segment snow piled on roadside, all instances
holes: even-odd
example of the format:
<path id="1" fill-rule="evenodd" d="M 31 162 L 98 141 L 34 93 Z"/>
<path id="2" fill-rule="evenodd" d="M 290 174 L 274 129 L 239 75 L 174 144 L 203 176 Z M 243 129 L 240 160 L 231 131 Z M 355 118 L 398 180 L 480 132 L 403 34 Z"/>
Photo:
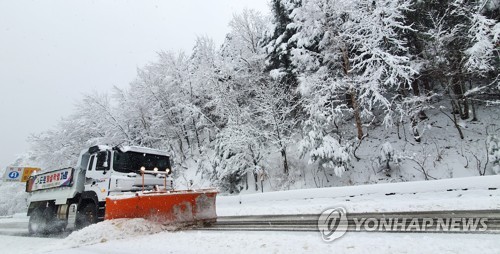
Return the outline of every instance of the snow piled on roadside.
<path id="1" fill-rule="evenodd" d="M 326 188 L 318 189 L 308 189 L 237 195 L 233 196 L 223 196 L 217 197 L 217 215 L 222 216 L 252 215 L 261 214 L 318 214 L 329 208 L 340 207 L 346 208 L 348 212 L 378 212 L 411 211 L 460 210 L 477 210 L 500 209 L 500 175 L 495 176 L 484 176 L 448 179 L 415 182 L 393 183 Z"/>
<path id="2" fill-rule="evenodd" d="M 126 254 L 149 253 L 202 253 L 207 254 L 212 253 L 216 254 L 227 253 L 235 254 L 240 253 L 244 254 L 251 253 L 339 253 L 362 254 L 366 253 L 377 254 L 394 254 L 447 253 L 451 254 L 466 253 L 496 254 L 500 253 L 500 247 L 497 234 L 430 234 L 426 233 L 416 234 L 372 233 L 353 233 L 349 232 L 341 238 L 329 243 L 322 241 L 320 234 L 316 232 L 250 232 L 228 231 L 182 231 L 180 232 L 167 232 L 134 238 L 133 240 L 117 240 L 69 249 L 57 250 L 47 253 L 54 254 L 74 254 L 93 253 Z"/>
<path id="3" fill-rule="evenodd" d="M 154 234 L 165 231 L 169 228 L 164 225 L 141 218 L 137 218 L 135 219 L 122 219 L 108 220 L 95 224 L 74 232 L 64 239 L 63 245 L 67 247 L 76 247 L 96 244 L 121 239 L 134 238 L 138 236 Z"/>

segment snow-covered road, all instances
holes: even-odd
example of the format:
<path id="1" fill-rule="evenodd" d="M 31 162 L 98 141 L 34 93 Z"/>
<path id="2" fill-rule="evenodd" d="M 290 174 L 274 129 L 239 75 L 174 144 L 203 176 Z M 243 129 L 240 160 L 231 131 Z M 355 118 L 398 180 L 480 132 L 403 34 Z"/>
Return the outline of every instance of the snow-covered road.
<path id="1" fill-rule="evenodd" d="M 183 231 L 181 232 L 165 232 L 116 240 L 112 238 L 102 239 L 98 242 L 91 241 L 86 243 L 69 243 L 64 239 L 38 238 L 29 238 L 6 236 L 0 237 L 0 243 L 3 248 L 3 253 L 47 253 L 58 254 L 103 253 L 109 254 L 118 253 L 124 254 L 151 253 L 271 253 L 401 253 L 469 253 L 496 254 L 500 253 L 499 235 L 467 234 L 408 234 L 386 233 L 349 233 L 340 239 L 330 243 L 323 242 L 318 233 L 262 232 L 216 232 L 194 231 Z"/>

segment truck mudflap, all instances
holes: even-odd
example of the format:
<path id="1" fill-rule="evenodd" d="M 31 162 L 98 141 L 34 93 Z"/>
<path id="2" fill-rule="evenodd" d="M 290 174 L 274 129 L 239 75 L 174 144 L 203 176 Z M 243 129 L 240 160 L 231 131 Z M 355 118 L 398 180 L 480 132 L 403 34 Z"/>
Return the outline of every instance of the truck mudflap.
<path id="1" fill-rule="evenodd" d="M 200 190 L 166 191 L 162 192 L 139 192 L 134 195 L 128 196 L 110 196 L 106 198 L 105 219 L 130 218 L 143 218 L 165 224 L 178 225 L 188 225 L 207 224 L 214 223 L 217 217 L 216 212 L 216 199 L 217 191 L 213 189 L 202 189 Z"/>

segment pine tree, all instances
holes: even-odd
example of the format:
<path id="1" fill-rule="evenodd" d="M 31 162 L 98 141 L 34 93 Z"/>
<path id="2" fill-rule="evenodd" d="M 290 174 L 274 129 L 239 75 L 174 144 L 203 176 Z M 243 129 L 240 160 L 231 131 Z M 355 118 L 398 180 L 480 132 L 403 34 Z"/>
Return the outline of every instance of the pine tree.
<path id="1" fill-rule="evenodd" d="M 291 13 L 301 5 L 301 0 L 271 0 L 271 7 L 273 18 L 273 28 L 267 32 L 266 36 L 262 41 L 267 52 L 267 70 L 274 79 L 278 81 L 278 87 L 275 89 L 281 89 L 285 93 L 292 95 L 293 100 L 284 102 L 287 106 L 291 106 L 294 104 L 299 104 L 300 97 L 297 91 L 298 84 L 296 68 L 292 62 L 291 57 L 291 53 L 294 48 L 296 48 L 296 43 L 292 38 L 297 30 L 289 25 L 292 23 Z M 300 109 L 298 106 L 292 117 L 298 117 Z"/>

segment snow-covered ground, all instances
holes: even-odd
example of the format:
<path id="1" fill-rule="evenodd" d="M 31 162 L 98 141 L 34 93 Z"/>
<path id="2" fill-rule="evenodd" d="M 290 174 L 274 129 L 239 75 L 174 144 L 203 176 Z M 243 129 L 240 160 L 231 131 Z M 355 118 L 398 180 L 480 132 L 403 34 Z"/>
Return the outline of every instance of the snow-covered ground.
<path id="1" fill-rule="evenodd" d="M 199 253 L 369 253 L 480 253 L 484 254 L 491 253 L 500 254 L 500 245 L 498 241 L 498 235 L 471 235 L 417 234 L 411 235 L 401 234 L 359 233 L 348 234 L 337 241 L 330 243 L 323 242 L 318 234 L 313 233 L 255 232 L 222 232 L 189 231 L 185 232 L 168 232 L 101 243 L 70 249 L 64 249 L 48 252 L 53 254 L 106 253 L 110 254 L 115 253 Z"/>
<path id="2" fill-rule="evenodd" d="M 323 242 L 319 233 L 210 231 L 187 230 L 183 231 L 174 231 L 162 225 L 142 219 L 119 219 L 99 223 L 73 233 L 63 239 L 10 236 L 0 236 L 1 253 L 67 253 L 71 254 L 86 253 L 257 253 L 430 253 L 500 253 L 499 234 L 492 234 L 380 233 L 358 233 L 350 232 L 341 238 L 330 243 Z M 272 214 L 319 213 L 327 208 L 342 206 L 349 212 L 478 209 L 500 209 L 500 176 L 449 179 L 434 181 L 400 183 L 317 189 L 310 189 L 235 196 L 222 196 L 218 198 L 217 211 L 219 215 Z M 19 223 L 26 222 L 26 217 L 18 215 L 11 218 L 1 218 L 0 223 Z"/>
<path id="3" fill-rule="evenodd" d="M 499 235 L 473 234 L 426 234 L 372 233 L 349 233 L 334 242 L 327 243 L 322 241 L 319 233 L 267 232 L 240 232 L 186 231 L 154 233 L 158 226 L 151 226 L 153 232 L 146 234 L 142 231 L 144 222 L 134 221 L 124 225 L 108 223 L 102 223 L 90 227 L 84 232 L 76 232 L 65 239 L 41 238 L 30 238 L 7 236 L 0 237 L 0 243 L 3 253 L 41 253 L 64 254 L 97 253 L 121 253 L 125 254 L 148 253 L 310 253 L 453 253 L 469 253 L 496 254 L 500 253 Z M 127 231 L 123 226 L 130 227 Z"/>
<path id="4" fill-rule="evenodd" d="M 276 192 L 220 197 L 217 203 L 217 212 L 219 216 L 262 214 L 318 214 L 328 208 L 340 206 L 346 208 L 347 212 L 369 212 L 402 211 L 449 210 L 469 210 L 500 209 L 500 175 L 493 176 L 471 177 L 426 181 L 395 183 L 314 189 L 308 189 Z"/>

